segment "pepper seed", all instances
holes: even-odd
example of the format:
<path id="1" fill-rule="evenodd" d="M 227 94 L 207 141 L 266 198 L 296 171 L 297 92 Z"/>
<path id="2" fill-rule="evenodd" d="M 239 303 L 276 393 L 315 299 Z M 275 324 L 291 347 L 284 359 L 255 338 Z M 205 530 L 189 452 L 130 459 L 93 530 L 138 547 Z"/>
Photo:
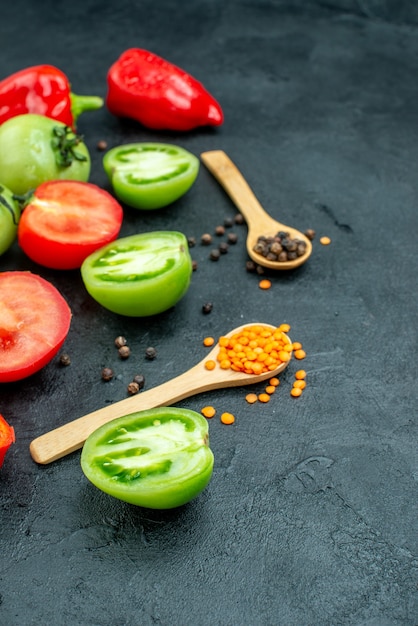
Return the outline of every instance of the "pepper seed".
<path id="1" fill-rule="evenodd" d="M 148 347 L 145 352 L 145 355 L 147 359 L 152 360 L 156 358 L 157 354 L 157 352 L 155 348 L 153 347 Z"/>
<path id="2" fill-rule="evenodd" d="M 125 359 L 127 359 L 130 355 L 130 348 L 126 345 L 122 345 L 119 349 L 118 351 L 120 358 Z"/>
<path id="3" fill-rule="evenodd" d="M 126 338 L 122 336 L 118 336 L 115 340 L 115 342 L 114 342 L 116 347 L 119 348 L 126 345 L 127 343 L 127 342 Z"/>
<path id="4" fill-rule="evenodd" d="M 202 308 L 202 312 L 205 314 L 209 314 L 212 310 L 213 308 L 213 304 L 210 302 L 206 302 L 208 303 L 203 304 Z"/>
<path id="5" fill-rule="evenodd" d="M 108 382 L 108 381 L 112 380 L 112 379 L 114 375 L 113 370 L 110 368 L 106 367 L 102 369 L 101 373 L 101 377 L 104 381 Z"/>
<path id="6" fill-rule="evenodd" d="M 139 391 L 139 386 L 136 382 L 132 381 L 134 382 L 130 382 L 127 387 L 127 390 L 129 394 L 134 395 L 138 393 Z"/>

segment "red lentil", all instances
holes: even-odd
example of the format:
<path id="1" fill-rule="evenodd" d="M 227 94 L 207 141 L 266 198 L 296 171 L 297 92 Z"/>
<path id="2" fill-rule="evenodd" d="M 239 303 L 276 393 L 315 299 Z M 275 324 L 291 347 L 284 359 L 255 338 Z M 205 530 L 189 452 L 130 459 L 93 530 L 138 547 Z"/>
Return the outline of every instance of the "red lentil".
<path id="1" fill-rule="evenodd" d="M 258 396 L 257 398 L 257 394 L 253 393 L 248 393 L 245 398 L 248 403 L 252 404 L 256 402 L 257 402 Z"/>
<path id="2" fill-rule="evenodd" d="M 221 414 L 220 420 L 223 424 L 230 425 L 234 423 L 235 422 L 235 418 L 234 415 L 228 412 L 225 412 Z"/>
<path id="3" fill-rule="evenodd" d="M 299 380 L 301 380 L 305 379 L 306 375 L 306 371 L 302 369 L 303 370 L 298 370 L 295 374 L 295 378 Z"/>
<path id="4" fill-rule="evenodd" d="M 293 397 L 298 397 L 302 395 L 302 389 L 294 387 L 292 387 L 292 389 L 290 393 Z"/>
<path id="5" fill-rule="evenodd" d="M 264 290 L 270 289 L 272 285 L 271 281 L 267 279 L 261 279 L 259 283 L 259 287 Z"/>
<path id="6" fill-rule="evenodd" d="M 203 341 L 204 346 L 209 347 L 213 345 L 215 341 L 213 337 L 205 337 Z"/>
<path id="7" fill-rule="evenodd" d="M 209 360 L 205 362 L 205 368 L 210 371 L 215 369 L 216 365 L 215 361 L 211 360 Z"/>
<path id="8" fill-rule="evenodd" d="M 206 406 L 201 409 L 201 411 L 202 415 L 207 418 L 209 419 L 215 416 L 216 412 L 216 409 L 212 406 Z"/>
<path id="9" fill-rule="evenodd" d="M 326 236 L 324 236 L 320 238 L 320 243 L 323 245 L 329 245 L 331 243 L 331 239 L 328 237 Z"/>
<path id="10" fill-rule="evenodd" d="M 261 402 L 266 403 L 270 401 L 270 395 L 267 393 L 260 393 L 258 396 L 258 400 Z"/>
<path id="11" fill-rule="evenodd" d="M 267 394 L 271 395 L 275 392 L 276 388 L 274 385 L 268 385 L 265 390 Z"/>

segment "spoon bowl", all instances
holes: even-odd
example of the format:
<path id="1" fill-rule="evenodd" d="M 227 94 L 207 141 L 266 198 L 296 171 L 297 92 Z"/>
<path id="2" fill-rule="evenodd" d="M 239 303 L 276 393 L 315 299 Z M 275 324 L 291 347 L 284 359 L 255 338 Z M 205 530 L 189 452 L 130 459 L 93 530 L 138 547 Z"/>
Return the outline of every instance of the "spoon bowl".
<path id="1" fill-rule="evenodd" d="M 246 220 L 248 228 L 248 232 L 246 245 L 249 256 L 259 265 L 275 270 L 287 270 L 296 268 L 306 262 L 312 251 L 312 243 L 303 233 L 272 218 L 263 208 L 239 170 L 224 152 L 220 150 L 202 152 L 201 157 L 202 161 L 224 189 Z M 291 239 L 297 238 L 305 243 L 306 247 L 304 254 L 291 260 L 283 261 L 273 261 L 256 252 L 254 247 L 260 236 L 274 236 L 281 231 L 288 232 Z"/>
<path id="2" fill-rule="evenodd" d="M 218 367 L 211 371 L 206 370 L 205 363 L 209 360 L 215 360 L 220 347 L 216 344 L 197 365 L 180 375 L 160 385 L 95 411 L 61 426 L 34 439 L 30 445 L 30 452 L 34 461 L 41 464 L 47 464 L 81 448 L 89 435 L 100 426 L 116 418 L 132 413 L 160 406 L 168 406 L 193 395 L 215 389 L 253 384 L 276 376 L 286 368 L 289 361 L 282 363 L 275 370 L 257 375 L 222 369 Z M 245 324 L 230 331 L 226 336 L 231 336 L 249 326 L 260 323 L 255 322 Z M 276 327 L 269 324 L 261 323 L 261 325 L 272 329 Z M 286 335 L 289 345 L 291 342 L 290 338 Z"/>

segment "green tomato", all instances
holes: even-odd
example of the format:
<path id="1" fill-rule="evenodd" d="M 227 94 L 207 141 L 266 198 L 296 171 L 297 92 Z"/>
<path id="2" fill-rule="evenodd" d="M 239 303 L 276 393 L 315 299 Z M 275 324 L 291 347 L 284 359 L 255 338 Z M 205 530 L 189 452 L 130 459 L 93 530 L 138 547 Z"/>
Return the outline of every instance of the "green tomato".
<path id="1" fill-rule="evenodd" d="M 81 267 L 81 273 L 84 284 L 90 295 L 104 307 L 117 314 L 140 317 L 158 314 L 174 306 L 186 293 L 190 284 L 192 272 L 192 263 L 187 240 L 184 234 L 174 231 L 156 231 L 122 238 L 104 246 L 87 257 Z"/>
<path id="2" fill-rule="evenodd" d="M 21 212 L 18 202 L 14 199 L 13 194 L 10 190 L 1 185 L 0 186 L 0 255 L 10 248 L 17 236 L 17 230 Z"/>
<path id="3" fill-rule="evenodd" d="M 91 164 L 89 152 L 81 137 L 64 124 L 44 116 L 35 114 L 25 114 L 11 118 L 0 126 L 0 162 L 1 182 L 11 190 L 14 194 L 23 195 L 36 188 L 42 183 L 47 181 L 61 179 L 88 182 Z"/>
<path id="4" fill-rule="evenodd" d="M 112 185 L 115 194 L 119 200 L 132 207 L 140 209 L 159 209 L 172 203 L 186 193 L 195 181 L 198 174 L 200 164 L 198 158 L 184 149 L 174 145 L 159 143 L 135 143 L 113 148 L 104 156 L 103 165 Z"/>
<path id="5" fill-rule="evenodd" d="M 196 412 L 181 408 L 161 407 L 131 414 L 115 419 L 100 427 L 87 438 L 81 454 L 81 466 L 85 475 L 95 486 L 111 496 L 135 505 L 155 509 L 169 509 L 185 504 L 197 496 L 208 484 L 213 473 L 214 455 L 209 447 L 208 426 L 207 420 Z"/>

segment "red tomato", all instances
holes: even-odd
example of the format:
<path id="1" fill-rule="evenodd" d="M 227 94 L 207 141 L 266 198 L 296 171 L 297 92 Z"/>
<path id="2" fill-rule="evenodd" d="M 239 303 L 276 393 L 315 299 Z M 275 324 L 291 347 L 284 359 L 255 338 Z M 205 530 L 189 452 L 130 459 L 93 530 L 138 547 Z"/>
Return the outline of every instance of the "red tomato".
<path id="1" fill-rule="evenodd" d="M 91 183 L 65 180 L 54 180 L 42 184 L 37 188 L 23 212 L 18 227 L 18 242 L 27 256 L 40 265 L 55 269 L 75 269 L 80 267 L 85 258 L 97 249 L 114 240 L 118 235 L 122 224 L 123 210 L 120 204 L 106 191 Z"/>
<path id="2" fill-rule="evenodd" d="M 71 320 L 71 311 L 66 301 L 53 285 L 41 277 L 26 271 L 10 271 L 0 273 L 0 383 L 16 381 L 35 373 L 47 364 L 60 349 L 68 333 Z"/>
<path id="3" fill-rule="evenodd" d="M 15 440 L 15 435 L 13 427 L 8 424 L 1 414 L 0 416 L 0 467 L 2 466 L 6 453 L 9 448 Z"/>

